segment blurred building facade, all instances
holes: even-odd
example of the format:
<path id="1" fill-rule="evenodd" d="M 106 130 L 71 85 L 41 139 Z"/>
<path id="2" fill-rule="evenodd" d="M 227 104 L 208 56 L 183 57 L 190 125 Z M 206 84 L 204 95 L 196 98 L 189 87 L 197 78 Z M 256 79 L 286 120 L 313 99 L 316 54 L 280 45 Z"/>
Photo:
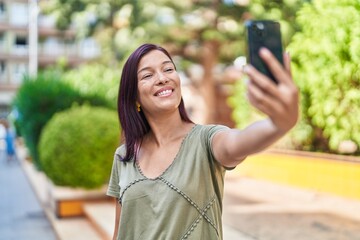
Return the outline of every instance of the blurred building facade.
<path id="1" fill-rule="evenodd" d="M 23 80 L 23 76 L 29 73 L 30 45 L 30 36 L 34 26 L 30 26 L 29 22 L 30 11 L 35 10 L 30 6 L 31 1 L 39 2 L 35 0 L 0 0 L 0 117 L 6 115 L 10 110 L 11 102 Z M 54 16 L 44 15 L 38 13 L 35 19 L 36 34 L 36 46 L 37 54 L 35 54 L 37 68 L 41 69 L 50 65 L 56 64 L 60 59 L 65 59 L 70 66 L 76 66 L 100 55 L 100 49 L 93 38 L 77 39 L 75 30 L 71 29 L 64 31 L 56 29 Z"/>

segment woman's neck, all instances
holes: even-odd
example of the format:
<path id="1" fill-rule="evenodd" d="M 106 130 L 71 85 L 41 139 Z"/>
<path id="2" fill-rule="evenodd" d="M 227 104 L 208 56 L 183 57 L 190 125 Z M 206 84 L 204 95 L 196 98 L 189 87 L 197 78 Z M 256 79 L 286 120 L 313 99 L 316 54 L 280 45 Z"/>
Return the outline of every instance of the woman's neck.
<path id="1" fill-rule="evenodd" d="M 173 141 L 173 140 L 184 137 L 192 127 L 195 124 L 186 122 L 181 119 L 180 114 L 176 115 L 175 114 L 163 119 L 159 117 L 155 119 L 148 119 L 149 124 L 151 129 L 149 133 L 144 136 L 144 141 L 149 140 L 156 144 L 156 145 L 161 146 Z"/>

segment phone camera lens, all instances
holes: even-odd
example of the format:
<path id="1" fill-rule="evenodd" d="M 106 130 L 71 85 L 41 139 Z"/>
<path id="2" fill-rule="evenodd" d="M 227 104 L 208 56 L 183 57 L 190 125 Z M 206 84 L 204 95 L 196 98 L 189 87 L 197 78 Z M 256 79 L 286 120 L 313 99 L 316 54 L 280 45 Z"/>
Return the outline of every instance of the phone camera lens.
<path id="1" fill-rule="evenodd" d="M 264 27 L 263 23 L 257 23 L 257 25 L 256 25 L 259 30 L 263 30 L 264 28 Z"/>
<path id="2" fill-rule="evenodd" d="M 255 27 L 255 31 L 258 36 L 259 37 L 263 37 L 264 33 L 263 30 L 264 32 L 264 24 L 260 22 L 258 23 L 256 23 Z"/>

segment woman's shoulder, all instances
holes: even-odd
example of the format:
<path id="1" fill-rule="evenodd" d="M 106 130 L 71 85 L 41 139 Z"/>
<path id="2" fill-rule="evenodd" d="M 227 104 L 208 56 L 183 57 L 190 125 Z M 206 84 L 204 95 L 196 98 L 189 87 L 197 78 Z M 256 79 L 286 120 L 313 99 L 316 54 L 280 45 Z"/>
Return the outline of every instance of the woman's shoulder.
<path id="1" fill-rule="evenodd" d="M 115 151 L 115 159 L 124 164 L 133 162 L 133 158 L 132 158 L 128 161 L 124 161 L 124 157 L 126 156 L 126 150 L 127 152 L 126 145 L 127 144 L 123 144 L 118 147 L 117 148 Z"/>
<path id="2" fill-rule="evenodd" d="M 120 159 L 119 160 L 123 158 L 125 156 L 126 152 L 126 148 L 125 144 L 123 144 L 118 147 L 117 148 L 115 151 L 115 154 L 116 158 Z"/>
<path id="3" fill-rule="evenodd" d="M 218 124 L 196 124 L 196 131 L 203 133 L 209 133 L 216 132 L 222 130 L 226 130 L 230 128 L 224 125 Z"/>
<path id="4" fill-rule="evenodd" d="M 196 124 L 193 129 L 190 133 L 188 138 L 188 142 L 194 143 L 207 142 L 212 139 L 212 138 L 217 132 L 229 129 L 229 127 L 223 125 L 215 124 Z"/>

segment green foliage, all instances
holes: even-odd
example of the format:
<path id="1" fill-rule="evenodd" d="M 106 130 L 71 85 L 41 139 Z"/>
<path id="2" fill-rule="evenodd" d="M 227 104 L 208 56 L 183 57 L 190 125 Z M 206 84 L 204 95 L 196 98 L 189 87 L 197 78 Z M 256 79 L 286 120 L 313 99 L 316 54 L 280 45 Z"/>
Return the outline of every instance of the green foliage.
<path id="1" fill-rule="evenodd" d="M 39 151 L 41 164 L 46 175 L 52 180 L 55 185 L 91 189 L 100 187 L 108 181 L 109 173 L 111 169 L 114 152 L 119 143 L 119 125 L 116 111 L 111 110 L 101 107 L 95 107 L 85 106 L 79 107 L 75 106 L 65 111 L 57 113 L 54 116 L 47 124 L 42 132 L 39 144 Z"/>
<path id="2" fill-rule="evenodd" d="M 75 103 L 81 104 L 85 103 L 89 103 L 93 105 L 108 106 L 108 102 L 102 98 L 97 96 L 83 95 L 76 91 L 68 84 L 61 81 L 59 74 L 53 71 L 46 72 L 42 72 L 35 78 L 26 77 L 23 83 L 17 93 L 14 99 L 13 106 L 18 113 L 18 117 L 16 120 L 16 126 L 18 126 L 20 133 L 23 137 L 26 145 L 33 160 L 38 169 L 43 169 L 38 159 L 38 155 L 37 146 L 41 132 L 45 124 L 49 121 L 53 114 L 68 108 Z"/>
<path id="3" fill-rule="evenodd" d="M 356 143 L 360 153 L 360 127 L 359 123 L 360 115 L 360 16 L 360 2 L 356 0 L 337 1 L 333 0 L 314 0 L 312 4 L 306 4 L 299 13 L 297 19 L 303 30 L 295 35 L 289 49 L 292 54 L 293 62 L 293 74 L 301 90 L 302 104 L 302 124 L 313 130 L 307 132 L 307 136 L 297 143 L 309 148 L 313 145 L 313 150 L 337 152 L 340 143 L 346 140 L 350 140 Z"/>
<path id="4" fill-rule="evenodd" d="M 63 76 L 63 80 L 83 95 L 87 95 L 98 96 L 104 98 L 108 101 L 111 108 L 116 109 L 117 103 L 117 97 L 119 85 L 120 77 L 121 74 L 114 70 L 101 64 L 96 64 L 92 63 L 90 64 L 83 65 L 78 68 L 65 72 Z"/>

